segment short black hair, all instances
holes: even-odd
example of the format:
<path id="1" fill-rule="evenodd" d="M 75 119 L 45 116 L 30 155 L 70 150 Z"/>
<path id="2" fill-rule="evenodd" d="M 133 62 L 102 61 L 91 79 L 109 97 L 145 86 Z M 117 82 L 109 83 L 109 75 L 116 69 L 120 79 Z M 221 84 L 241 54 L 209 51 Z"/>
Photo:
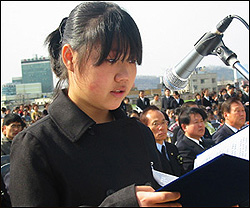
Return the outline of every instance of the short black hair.
<path id="1" fill-rule="evenodd" d="M 181 124 L 186 124 L 186 125 L 190 124 L 190 115 L 195 114 L 199 114 L 201 115 L 203 120 L 205 120 L 207 117 L 207 115 L 205 111 L 200 108 L 192 107 L 186 107 L 188 108 L 183 108 L 180 113 L 178 119 L 179 125 L 181 128 Z"/>
<path id="2" fill-rule="evenodd" d="M 7 126 L 14 122 L 18 122 L 22 124 L 23 122 L 21 118 L 18 114 L 12 113 L 11 114 L 7 114 L 4 118 L 3 121 L 3 125 L 7 125 Z"/>

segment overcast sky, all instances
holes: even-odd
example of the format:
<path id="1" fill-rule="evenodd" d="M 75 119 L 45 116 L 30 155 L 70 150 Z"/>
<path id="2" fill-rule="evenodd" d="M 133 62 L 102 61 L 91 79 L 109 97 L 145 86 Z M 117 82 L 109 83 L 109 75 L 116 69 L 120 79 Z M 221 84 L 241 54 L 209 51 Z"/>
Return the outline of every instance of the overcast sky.
<path id="1" fill-rule="evenodd" d="M 193 45 L 198 41 L 203 34 L 215 28 L 218 23 L 228 15 L 236 14 L 244 19 L 249 25 L 249 1 L 114 1 L 127 11 L 134 19 L 138 26 L 141 33 L 143 45 L 143 61 L 142 65 L 138 67 L 137 75 L 151 75 L 162 76 L 165 69 L 175 66 L 188 53 L 193 49 Z M 81 2 L 77 1 L 1 1 L 1 83 L 7 83 L 12 81 L 12 77 L 17 77 L 21 76 L 21 60 L 35 57 L 48 56 L 47 50 L 43 44 L 47 35 L 58 27 L 62 19 L 67 16 L 73 8 Z M 237 54 L 238 58 L 243 65 L 248 69 L 249 59 L 249 32 L 243 24 L 238 19 L 234 19 L 227 29 L 224 33 L 223 41 L 227 47 Z M 198 66 L 219 65 L 226 66 L 218 57 L 210 55 L 204 58 Z"/>

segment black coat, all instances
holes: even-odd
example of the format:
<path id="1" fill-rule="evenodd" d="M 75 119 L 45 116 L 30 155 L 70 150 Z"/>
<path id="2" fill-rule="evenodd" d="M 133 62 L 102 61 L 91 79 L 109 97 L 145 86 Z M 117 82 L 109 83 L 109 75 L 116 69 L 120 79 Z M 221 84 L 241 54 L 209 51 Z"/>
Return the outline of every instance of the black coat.
<path id="1" fill-rule="evenodd" d="M 182 106 L 184 103 L 184 101 L 181 97 L 179 103 L 174 99 L 170 102 L 172 103 L 170 104 L 172 109 L 176 109 L 178 107 Z"/>
<path id="2" fill-rule="evenodd" d="M 151 169 L 151 161 L 155 164 L 154 168 L 159 170 L 160 166 L 160 162 L 157 152 L 154 137 L 150 129 L 133 118 L 129 118 L 119 109 L 112 111 L 116 121 L 101 124 L 97 124 L 74 104 L 62 91 L 49 107 L 49 114 L 18 134 L 13 141 L 11 150 L 10 193 L 11 201 L 13 206 L 39 206 L 62 207 L 67 206 L 74 207 L 82 205 L 97 206 L 103 202 L 105 206 L 138 206 L 134 191 L 134 184 L 139 185 L 151 184 L 155 188 L 159 188 L 153 177 Z M 108 196 L 115 192 L 117 194 Z"/>
<path id="3" fill-rule="evenodd" d="M 184 135 L 182 139 L 179 141 L 178 141 L 176 145 L 180 154 L 182 157 L 183 163 L 183 167 L 186 173 L 194 169 L 194 161 L 196 158 L 196 156 L 212 146 L 210 142 L 211 141 L 207 142 L 207 140 L 203 140 L 204 144 L 204 148 L 203 148 L 193 141 L 188 138 Z"/>
<path id="4" fill-rule="evenodd" d="M 212 107 L 212 99 L 213 98 L 209 97 L 209 102 L 204 96 L 201 100 L 201 104 L 206 107 Z"/>
<path id="5" fill-rule="evenodd" d="M 249 102 L 249 95 L 247 95 L 247 94 L 243 92 L 241 100 L 244 105 L 246 102 Z"/>
<path id="6" fill-rule="evenodd" d="M 150 100 L 148 98 L 144 97 L 144 101 L 142 101 L 139 97 L 137 100 L 136 105 L 142 110 L 143 110 L 148 107 L 150 106 Z"/>
<path id="7" fill-rule="evenodd" d="M 166 149 L 167 153 L 169 157 L 169 160 L 167 160 L 165 156 L 164 158 L 161 152 L 157 150 L 158 153 L 161 160 L 162 165 L 163 169 L 163 172 L 173 175 L 178 176 L 180 176 L 184 174 L 184 170 L 182 166 L 182 162 L 181 157 L 176 146 L 173 144 L 166 142 L 165 141 Z"/>
<path id="8" fill-rule="evenodd" d="M 175 99 L 171 96 L 168 98 L 165 96 L 162 98 L 162 107 L 161 111 L 164 112 L 168 109 L 171 109 L 171 101 Z"/>
<path id="9" fill-rule="evenodd" d="M 225 124 L 219 128 L 212 136 L 212 138 L 215 143 L 216 144 L 224 140 L 235 133 L 235 132 L 231 129 Z"/>

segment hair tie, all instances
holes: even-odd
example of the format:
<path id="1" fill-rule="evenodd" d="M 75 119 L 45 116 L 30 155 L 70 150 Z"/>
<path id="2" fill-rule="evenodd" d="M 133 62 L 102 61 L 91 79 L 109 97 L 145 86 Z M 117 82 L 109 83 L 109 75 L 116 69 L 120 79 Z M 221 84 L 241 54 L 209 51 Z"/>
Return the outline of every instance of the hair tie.
<path id="1" fill-rule="evenodd" d="M 64 32 L 65 27 L 68 17 L 65 17 L 61 22 L 59 26 L 59 31 L 61 39 L 60 42 L 62 42 L 62 40 Z"/>

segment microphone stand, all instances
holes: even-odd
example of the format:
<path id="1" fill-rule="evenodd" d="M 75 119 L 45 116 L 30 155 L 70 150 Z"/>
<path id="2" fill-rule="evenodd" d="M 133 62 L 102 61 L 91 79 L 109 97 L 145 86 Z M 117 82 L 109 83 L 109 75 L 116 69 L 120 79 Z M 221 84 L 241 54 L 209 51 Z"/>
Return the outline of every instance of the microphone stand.
<path id="1" fill-rule="evenodd" d="M 245 79 L 249 81 L 249 71 L 242 66 L 237 58 L 237 55 L 232 51 L 226 47 L 222 40 L 221 40 L 220 44 L 217 46 L 215 50 L 212 54 L 216 55 L 228 66 L 230 66 L 238 71 Z"/>

